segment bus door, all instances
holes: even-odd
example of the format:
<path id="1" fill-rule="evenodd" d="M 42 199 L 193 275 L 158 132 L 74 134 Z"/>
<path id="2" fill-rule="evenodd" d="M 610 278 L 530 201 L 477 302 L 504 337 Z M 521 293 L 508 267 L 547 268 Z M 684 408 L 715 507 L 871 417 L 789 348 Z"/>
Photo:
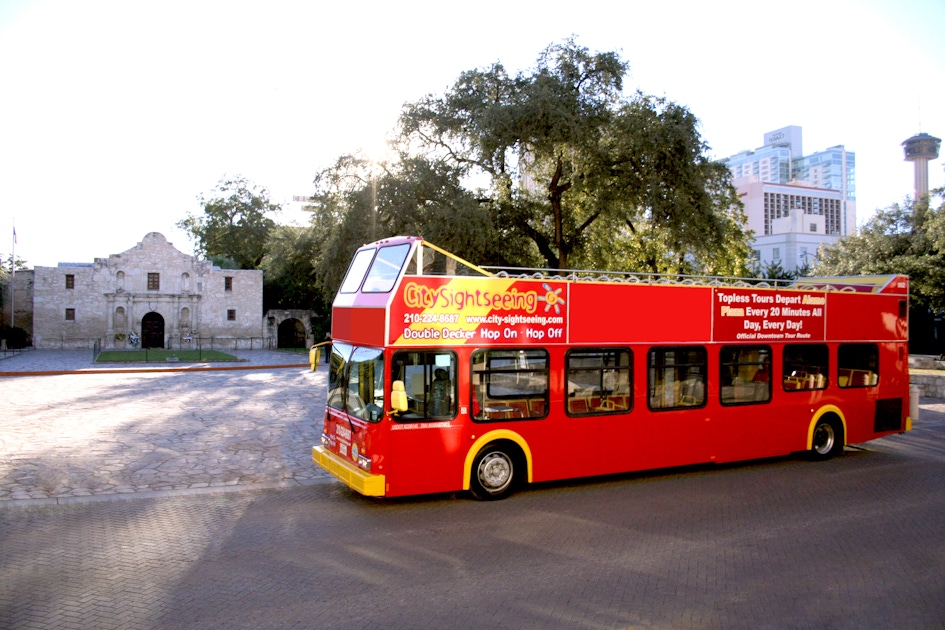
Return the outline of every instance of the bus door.
<path id="1" fill-rule="evenodd" d="M 784 402 L 791 402 L 782 397 L 782 407 L 771 406 L 774 389 L 782 386 L 774 378 L 772 347 L 765 345 L 728 345 L 719 349 L 719 379 L 718 400 L 721 407 L 713 420 L 714 461 L 735 461 L 784 454 L 786 444 L 791 444 L 791 431 L 795 433 L 795 441 L 804 432 L 786 419 L 791 415 L 783 406 Z M 804 389 L 823 383 L 823 377 L 818 381 L 816 376 L 809 379 L 805 376 L 802 381 Z M 802 393 L 798 393 L 794 402 L 801 403 Z M 795 374 L 794 378 L 800 383 L 801 377 Z"/>
<path id="2" fill-rule="evenodd" d="M 533 480 L 537 481 L 594 475 L 597 470 L 598 427 L 595 421 L 582 418 L 577 422 L 561 414 L 561 385 L 560 372 L 550 370 L 550 353 L 546 348 L 521 347 L 517 348 L 483 348 L 475 350 L 471 356 L 471 405 L 470 414 L 474 432 L 480 436 L 495 431 L 508 431 L 521 438 L 531 453 Z"/>
<path id="3" fill-rule="evenodd" d="M 413 349 L 394 351 L 391 362 L 391 382 L 402 382 L 406 394 L 408 410 L 391 416 L 388 435 L 388 446 L 385 466 L 390 495 L 431 493 L 458 490 L 462 484 L 462 462 L 465 457 L 461 444 L 462 423 L 459 415 L 457 359 L 455 353 L 444 349 L 426 350 Z"/>
<path id="4" fill-rule="evenodd" d="M 640 413 L 634 411 L 634 397 L 633 352 L 628 348 L 588 348 L 574 348 L 566 354 L 565 410 L 570 424 L 569 435 L 580 435 L 578 454 L 587 463 L 584 474 L 609 474 L 642 468 L 641 459 L 645 452 L 641 445 Z M 573 445 L 568 446 L 573 450 L 569 457 L 575 458 Z"/>
<path id="5" fill-rule="evenodd" d="M 880 348 L 887 364 L 896 358 L 895 346 L 890 344 L 860 343 L 847 343 L 838 345 L 837 356 L 837 385 L 843 399 L 839 406 L 844 412 L 847 422 L 847 443 L 871 440 L 876 433 L 901 430 L 905 397 L 894 397 L 888 376 L 902 373 L 892 365 L 883 366 L 883 374 L 880 368 Z M 884 400 L 880 400 L 880 375 L 888 378 L 883 382 Z"/>
<path id="6" fill-rule="evenodd" d="M 711 426 L 706 409 L 708 385 L 707 380 L 708 368 L 706 348 L 699 346 L 652 347 L 646 354 L 646 370 L 634 379 L 641 394 L 637 396 L 637 408 L 626 420 L 616 416 L 607 419 L 602 435 L 602 459 L 613 469 L 634 470 L 682 465 L 710 461 L 712 456 Z"/>

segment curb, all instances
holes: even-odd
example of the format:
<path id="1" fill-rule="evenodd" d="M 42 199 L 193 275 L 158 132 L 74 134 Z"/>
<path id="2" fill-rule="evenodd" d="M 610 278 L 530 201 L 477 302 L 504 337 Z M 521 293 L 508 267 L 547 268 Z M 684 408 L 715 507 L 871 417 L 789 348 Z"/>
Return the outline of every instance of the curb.
<path id="1" fill-rule="evenodd" d="M 114 368 L 71 370 L 61 370 L 10 372 L 0 372 L 0 377 L 35 376 L 70 375 L 133 373 L 197 372 L 202 371 L 230 371 L 263 369 L 310 368 L 309 362 L 302 364 L 288 364 L 240 366 L 202 367 L 180 367 L 170 368 L 166 367 L 154 368 Z"/>
<path id="2" fill-rule="evenodd" d="M 246 485 L 212 486 L 197 488 L 117 493 L 81 496 L 74 496 L 53 498 L 0 500 L 0 511 L 6 509 L 79 505 L 141 499 L 167 498 L 208 494 L 213 494 L 297 488 L 334 483 L 341 483 L 332 477 L 321 477 L 313 479 L 297 480 L 290 480 Z"/>

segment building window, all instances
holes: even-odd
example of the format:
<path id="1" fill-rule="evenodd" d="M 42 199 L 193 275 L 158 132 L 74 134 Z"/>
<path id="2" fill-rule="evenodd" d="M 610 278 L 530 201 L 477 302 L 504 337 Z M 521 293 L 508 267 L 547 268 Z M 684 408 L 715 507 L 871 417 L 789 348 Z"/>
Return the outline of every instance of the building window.
<path id="1" fill-rule="evenodd" d="M 75 283 L 75 276 L 71 274 L 67 274 L 65 277 L 65 288 L 69 290 L 74 289 Z"/>
<path id="2" fill-rule="evenodd" d="M 810 223 L 810 232 L 815 233 L 817 232 L 817 224 L 815 223 Z"/>
<path id="3" fill-rule="evenodd" d="M 772 249 L 772 257 L 775 261 L 780 259 L 780 248 L 776 248 L 778 247 Z"/>
<path id="4" fill-rule="evenodd" d="M 233 278 L 228 276 L 224 278 L 224 285 L 225 291 L 232 291 Z"/>
<path id="5" fill-rule="evenodd" d="M 73 308 L 66 308 L 65 311 L 65 320 L 68 321 L 75 321 L 75 309 Z"/>
<path id="6" fill-rule="evenodd" d="M 155 291 L 160 290 L 160 273 L 148 273 L 148 280 L 147 289 L 150 291 Z"/>
<path id="7" fill-rule="evenodd" d="M 236 319 L 236 310 L 234 309 L 228 309 L 227 312 L 227 320 L 230 321 L 235 321 Z"/>

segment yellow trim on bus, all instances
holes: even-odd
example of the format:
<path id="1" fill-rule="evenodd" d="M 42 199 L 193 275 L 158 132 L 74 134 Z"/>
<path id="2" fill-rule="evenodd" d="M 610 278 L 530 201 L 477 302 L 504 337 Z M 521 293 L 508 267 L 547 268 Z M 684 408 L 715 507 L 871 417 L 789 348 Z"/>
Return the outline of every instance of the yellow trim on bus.
<path id="1" fill-rule="evenodd" d="M 486 433 L 477 439 L 467 453 L 465 460 L 463 475 L 463 490 L 469 490 L 470 486 L 471 468 L 473 460 L 483 446 L 491 442 L 505 439 L 513 442 L 519 446 L 525 455 L 527 467 L 527 474 L 528 482 L 531 483 L 533 479 L 533 472 L 532 455 L 529 447 L 526 441 L 518 434 L 512 431 L 505 429 L 500 429 Z"/>
<path id="2" fill-rule="evenodd" d="M 495 277 L 495 275 L 466 260 L 447 251 L 425 240 L 421 241 L 423 247 L 428 247 L 448 257 L 458 261 L 482 274 L 487 277 Z"/>
<path id="3" fill-rule="evenodd" d="M 386 485 L 385 475 L 376 475 L 368 473 L 360 469 L 332 453 L 322 446 L 313 446 L 312 453 L 312 458 L 314 462 L 354 490 L 365 496 L 378 497 L 385 497 Z"/>
<path id="4" fill-rule="evenodd" d="M 844 445 L 846 445 L 848 437 L 847 425 L 844 414 L 839 408 L 834 405 L 825 405 L 818 410 L 812 418 L 809 426 L 807 438 L 807 448 L 809 451 L 812 447 L 814 430 L 817 422 L 821 417 L 827 413 L 834 413 L 840 418 L 843 428 Z"/>

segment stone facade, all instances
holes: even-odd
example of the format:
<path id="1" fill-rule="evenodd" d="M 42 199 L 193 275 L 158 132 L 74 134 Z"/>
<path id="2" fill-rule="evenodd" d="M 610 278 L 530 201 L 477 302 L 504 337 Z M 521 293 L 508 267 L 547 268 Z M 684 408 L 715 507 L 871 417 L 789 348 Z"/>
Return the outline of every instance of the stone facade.
<path id="1" fill-rule="evenodd" d="M 32 333 L 33 311 L 33 298 L 34 270 L 18 270 L 16 273 L 8 276 L 2 288 L 3 296 L 3 306 L 0 315 L 0 325 L 11 325 L 25 330 L 29 333 Z M 15 307 L 15 316 L 11 318 L 11 311 Z"/>
<path id="2" fill-rule="evenodd" d="M 213 267 L 211 263 L 180 252 L 161 233 L 151 232 L 132 249 L 104 258 L 96 258 L 94 263 L 60 263 L 58 267 L 35 267 L 33 290 L 33 346 L 40 348 L 85 348 L 99 341 L 103 348 L 128 348 L 129 338 L 136 334 L 144 347 L 237 347 L 263 346 L 262 288 L 264 272 L 256 270 L 226 270 Z"/>

